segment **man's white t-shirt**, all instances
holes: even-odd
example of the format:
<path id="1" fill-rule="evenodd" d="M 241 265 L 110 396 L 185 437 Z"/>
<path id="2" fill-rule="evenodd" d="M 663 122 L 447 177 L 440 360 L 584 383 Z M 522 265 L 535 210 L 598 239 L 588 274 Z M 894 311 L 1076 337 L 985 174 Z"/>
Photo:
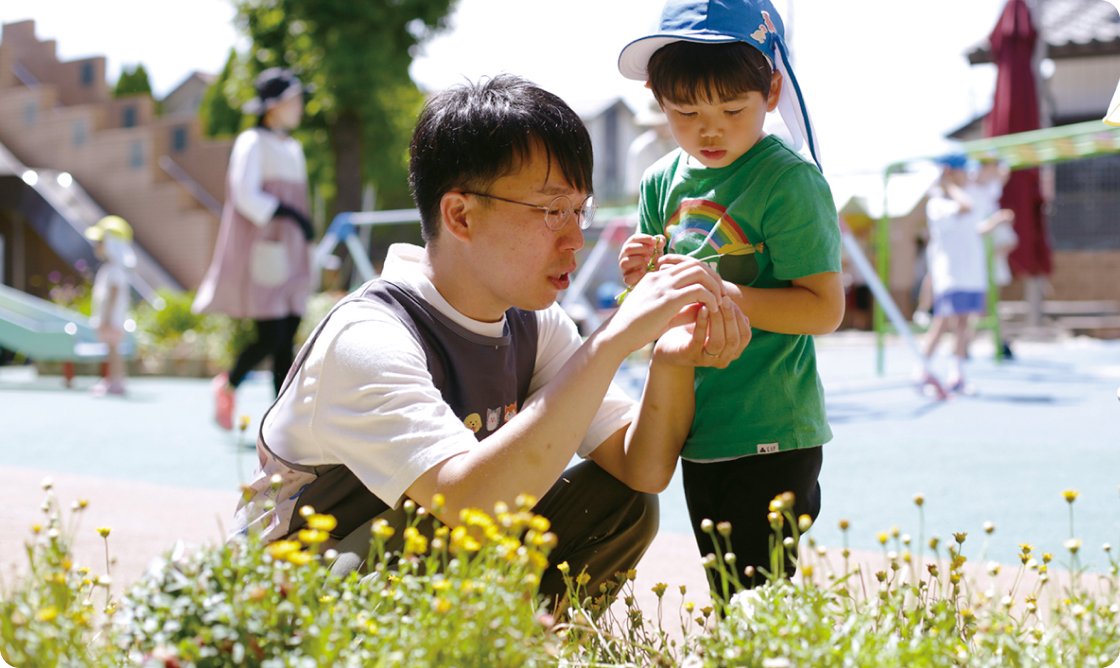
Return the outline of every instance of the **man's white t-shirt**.
<path id="1" fill-rule="evenodd" d="M 454 414 L 433 383 L 422 348 L 407 328 L 385 308 L 358 299 L 339 308 L 330 318 L 291 383 L 265 418 L 262 432 L 270 450 L 286 461 L 307 466 L 343 463 L 380 499 L 391 505 L 397 505 L 410 485 L 432 466 L 476 446 L 476 435 Z M 487 323 L 465 317 L 449 304 L 420 270 L 425 250 L 405 243 L 391 246 L 381 277 L 414 290 L 430 305 L 466 329 L 488 337 L 502 337 L 506 321 Z M 556 303 L 537 313 L 539 341 L 528 401 L 546 385 L 582 343 L 575 325 Z M 577 453 L 585 458 L 605 439 L 634 420 L 635 402 L 612 383 Z"/>

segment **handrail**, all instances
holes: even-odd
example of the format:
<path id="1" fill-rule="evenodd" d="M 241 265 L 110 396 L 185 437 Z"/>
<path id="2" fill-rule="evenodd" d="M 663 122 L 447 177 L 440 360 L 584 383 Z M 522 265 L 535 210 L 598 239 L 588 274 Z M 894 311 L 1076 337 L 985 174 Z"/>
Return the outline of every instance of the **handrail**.
<path id="1" fill-rule="evenodd" d="M 164 155 L 158 159 L 158 164 L 170 177 L 189 192 L 203 206 L 220 219 L 222 214 L 222 204 L 207 191 L 179 165 L 169 156 Z"/>

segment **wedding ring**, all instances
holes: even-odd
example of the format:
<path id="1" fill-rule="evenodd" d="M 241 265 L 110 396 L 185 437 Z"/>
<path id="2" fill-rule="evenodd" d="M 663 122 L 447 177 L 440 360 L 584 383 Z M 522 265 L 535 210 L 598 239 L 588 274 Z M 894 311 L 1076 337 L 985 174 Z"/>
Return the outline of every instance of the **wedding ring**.
<path id="1" fill-rule="evenodd" d="M 719 357 L 719 354 L 714 354 L 708 351 L 707 351 L 705 347 L 702 351 L 705 355 L 712 357 Z"/>

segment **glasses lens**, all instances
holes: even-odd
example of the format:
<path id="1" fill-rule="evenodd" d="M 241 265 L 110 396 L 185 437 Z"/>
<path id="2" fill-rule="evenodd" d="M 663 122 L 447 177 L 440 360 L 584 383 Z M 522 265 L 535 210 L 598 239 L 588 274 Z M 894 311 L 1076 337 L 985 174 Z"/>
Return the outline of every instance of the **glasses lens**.
<path id="1" fill-rule="evenodd" d="M 584 202 L 580 215 L 580 227 L 585 230 L 589 228 L 597 211 L 598 206 L 594 196 L 589 196 Z"/>
<path id="2" fill-rule="evenodd" d="M 545 223 L 550 230 L 559 231 L 567 222 L 572 212 L 572 206 L 570 200 L 564 196 L 558 196 L 549 204 L 548 209 L 545 214 Z"/>

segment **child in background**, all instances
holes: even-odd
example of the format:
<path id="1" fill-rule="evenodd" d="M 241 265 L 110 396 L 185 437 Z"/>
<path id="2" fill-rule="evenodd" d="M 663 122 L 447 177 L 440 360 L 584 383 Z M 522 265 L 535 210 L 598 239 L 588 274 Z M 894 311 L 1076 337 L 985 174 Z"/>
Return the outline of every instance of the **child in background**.
<path id="1" fill-rule="evenodd" d="M 131 227 L 125 220 L 117 216 L 106 216 L 93 226 L 86 229 L 85 236 L 93 242 L 95 255 L 103 262 L 96 273 L 92 290 L 90 325 L 96 329 L 100 341 L 109 347 L 107 359 L 108 374 L 91 388 L 92 393 L 99 396 L 107 394 L 122 395 L 125 391 L 126 367 L 120 348 L 125 339 L 125 324 L 130 303 L 129 273 L 136 267 L 136 257 L 131 245 L 133 235 Z"/>
<path id="2" fill-rule="evenodd" d="M 997 161 L 982 161 L 975 180 L 980 194 L 976 197 L 978 204 L 984 208 L 984 212 L 992 212 L 987 219 L 980 223 L 979 230 L 982 236 L 990 239 L 992 246 L 991 281 L 998 289 L 1009 285 L 1013 278 L 1008 259 L 1009 255 L 1018 246 L 1018 236 L 1014 230 L 1015 215 L 1013 210 L 999 208 L 1003 190 L 1009 177 L 1010 171 L 1006 165 Z M 1009 342 L 1005 339 L 1000 341 L 1000 356 L 1005 359 L 1012 359 L 1013 355 Z"/>
<path id="3" fill-rule="evenodd" d="M 972 334 L 972 319 L 985 311 L 988 283 L 986 255 L 980 229 L 984 220 L 999 212 L 991 210 L 989 191 L 994 185 L 990 182 L 978 182 L 972 179 L 967 169 L 968 163 L 965 155 L 949 155 L 938 160 L 943 168 L 941 180 L 932 190 L 926 205 L 927 222 L 930 238 L 927 248 L 927 259 L 933 294 L 933 316 L 924 350 L 927 359 L 932 357 L 942 336 L 950 330 L 956 338 L 947 381 L 950 390 L 967 393 L 971 391 L 965 380 L 964 367 Z M 1002 188 L 1001 184 L 995 182 L 994 187 Z"/>
<path id="4" fill-rule="evenodd" d="M 839 226 L 830 190 L 821 173 L 813 129 L 790 65 L 781 18 L 768 0 L 669 0 L 662 14 L 659 32 L 629 44 L 620 55 L 619 69 L 628 78 L 646 81 L 668 119 L 670 131 L 680 147 L 647 170 L 641 186 L 639 233 L 629 238 L 619 257 L 626 284 L 633 286 L 663 249 L 662 266 L 685 254 L 705 261 L 724 281 L 729 294 L 751 321 L 754 337 L 741 356 L 725 368 L 696 368 L 694 381 L 695 405 L 689 435 L 681 453 L 684 487 L 694 531 L 702 556 L 722 549 L 700 528 L 704 519 L 732 524 L 730 539 L 740 577 L 748 588 L 763 581 L 760 571 L 770 569 L 770 545 L 774 534 L 767 517 L 771 500 L 786 492 L 794 493 L 793 513 L 816 518 L 820 508 L 819 476 L 823 445 L 832 435 L 826 418 L 812 335 L 830 333 L 840 324 L 844 309 Z M 762 131 L 767 112 L 778 109 L 794 140 L 792 146 Z M 796 151 L 806 141 L 816 165 Z M 795 566 L 787 560 L 786 575 L 792 576 Z"/>

